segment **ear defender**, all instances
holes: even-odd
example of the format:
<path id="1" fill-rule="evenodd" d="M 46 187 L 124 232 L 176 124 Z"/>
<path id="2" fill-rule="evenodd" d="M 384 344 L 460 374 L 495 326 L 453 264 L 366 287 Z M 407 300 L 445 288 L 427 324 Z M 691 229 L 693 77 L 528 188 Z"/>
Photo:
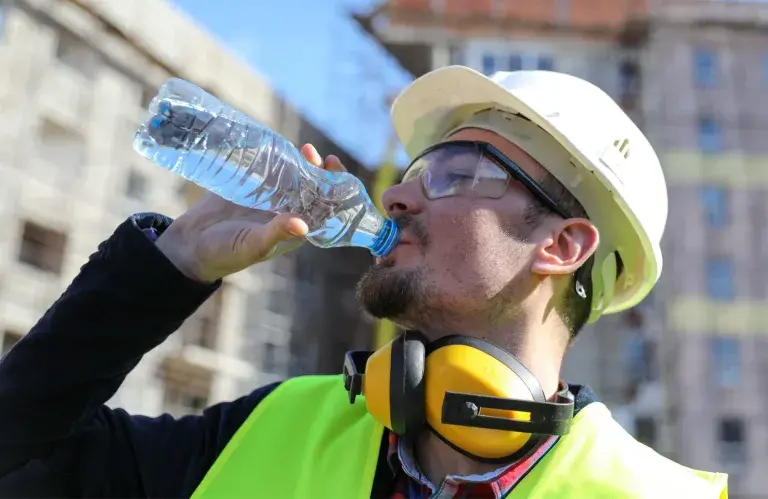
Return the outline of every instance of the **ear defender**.
<path id="1" fill-rule="evenodd" d="M 352 404 L 358 395 L 364 395 L 367 409 L 371 416 L 398 435 L 412 441 L 427 427 L 442 440 L 456 450 L 478 461 L 493 463 L 515 460 L 531 451 L 544 437 L 567 434 L 573 415 L 573 400 L 566 385 L 560 389 L 552 402 L 548 401 L 537 379 L 519 360 L 507 352 L 481 339 L 464 336 L 447 336 L 430 343 L 420 332 L 408 331 L 375 352 L 354 351 L 347 353 L 344 366 L 345 386 Z"/>
<path id="2" fill-rule="evenodd" d="M 425 388 L 424 379 L 427 339 L 421 332 L 409 331 L 400 335 L 383 347 L 374 352 L 349 352 L 345 358 L 344 372 L 350 394 L 350 402 L 354 402 L 356 395 L 362 394 L 365 398 L 368 412 L 377 420 L 398 435 L 407 438 L 418 435 L 425 425 Z"/>

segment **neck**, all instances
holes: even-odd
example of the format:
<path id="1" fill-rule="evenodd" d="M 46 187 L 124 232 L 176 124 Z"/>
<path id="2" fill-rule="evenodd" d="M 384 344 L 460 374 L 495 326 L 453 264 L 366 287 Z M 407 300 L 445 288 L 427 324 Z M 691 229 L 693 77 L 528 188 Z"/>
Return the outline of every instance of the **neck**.
<path id="1" fill-rule="evenodd" d="M 538 381 L 546 397 L 550 400 L 554 398 L 559 384 L 559 378 L 562 362 L 562 354 L 559 346 L 542 344 L 546 341 L 538 341 L 536 345 L 523 345 L 521 349 L 508 351 L 516 357 L 522 364 L 528 368 Z"/>
<path id="2" fill-rule="evenodd" d="M 544 324 L 537 328 L 537 334 L 520 334 L 507 330 L 504 334 L 497 331 L 490 331 L 485 334 L 472 334 L 487 340 L 512 354 L 529 369 L 539 382 L 548 400 L 553 399 L 558 387 L 560 370 L 565 347 L 557 342 L 558 335 L 553 331 L 548 331 Z M 416 443 L 416 455 L 422 472 L 437 486 L 448 474 L 466 475 L 488 473 L 507 465 L 481 463 L 463 455 L 450 447 L 431 432 L 425 431 Z"/>

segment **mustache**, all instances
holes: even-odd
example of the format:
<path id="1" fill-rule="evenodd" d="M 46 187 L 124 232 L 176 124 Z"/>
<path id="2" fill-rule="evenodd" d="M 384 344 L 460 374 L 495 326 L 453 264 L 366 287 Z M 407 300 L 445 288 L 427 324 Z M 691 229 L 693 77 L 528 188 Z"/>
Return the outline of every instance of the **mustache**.
<path id="1" fill-rule="evenodd" d="M 423 250 L 429 246 L 429 238 L 426 224 L 412 215 L 407 213 L 405 214 L 400 214 L 392 217 L 393 222 L 396 224 L 401 233 L 407 230 L 411 236 L 415 239 L 416 244 Z"/>

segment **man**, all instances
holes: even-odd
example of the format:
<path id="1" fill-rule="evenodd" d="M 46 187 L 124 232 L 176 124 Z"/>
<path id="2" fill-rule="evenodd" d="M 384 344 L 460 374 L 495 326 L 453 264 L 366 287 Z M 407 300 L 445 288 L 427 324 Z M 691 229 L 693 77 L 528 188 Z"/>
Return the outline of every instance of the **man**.
<path id="1" fill-rule="evenodd" d="M 210 407 L 202 416 L 147 418 L 103 406 L 144 353 L 161 343 L 214 291 L 220 279 L 299 244 L 308 227 L 294 215 L 279 215 L 263 225 L 260 215 L 208 195 L 173 223 L 160 215 L 137 215 L 125 222 L 88 262 L 67 291 L 0 365 L 0 496 L 364 498 L 479 497 L 542 498 L 726 498 L 726 476 L 687 469 L 659 456 L 624 432 L 586 386 L 567 385 L 558 378 L 566 347 L 586 322 L 635 305 L 648 294 L 661 273 L 660 241 L 667 216 L 666 188 L 659 162 L 648 141 L 606 94 L 582 80 L 552 72 L 498 73 L 491 79 L 464 67 L 448 67 L 423 76 L 404 91 L 393 106 L 393 122 L 408 154 L 417 158 L 400 183 L 384 193 L 383 204 L 402 230 L 402 240 L 392 254 L 376 263 L 358 284 L 358 300 L 374 316 L 391 318 L 407 329 L 422 332 L 428 343 L 451 335 L 504 349 L 532 374 L 526 377 L 552 404 L 561 397 L 575 414 L 568 433 L 537 436 L 535 445 L 513 459 L 481 459 L 440 433 L 432 415 L 429 429 L 402 437 L 371 416 L 380 401 L 373 392 L 351 404 L 339 377 L 302 377 L 261 388 L 239 400 Z M 385 396 L 391 428 L 396 410 L 434 409 L 434 401 L 412 398 L 398 406 Z M 413 362 L 421 367 L 428 398 L 435 395 L 434 383 L 453 381 L 428 376 L 434 352 Z M 310 145 L 301 151 L 316 166 L 337 170 L 343 168 L 332 155 L 324 162 Z M 496 445 L 508 433 L 480 429 L 490 440 L 469 439 L 470 445 Z M 490 368 L 469 375 L 477 385 L 495 376 Z M 519 392 L 510 382 L 502 390 Z"/>

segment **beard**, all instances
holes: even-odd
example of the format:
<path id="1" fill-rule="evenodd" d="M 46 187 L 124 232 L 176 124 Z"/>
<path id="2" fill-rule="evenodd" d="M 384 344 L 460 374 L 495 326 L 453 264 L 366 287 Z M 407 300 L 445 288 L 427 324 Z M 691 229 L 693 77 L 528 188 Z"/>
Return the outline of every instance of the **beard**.
<path id="1" fill-rule="evenodd" d="M 399 270 L 394 268 L 394 263 L 388 262 L 373 265 L 362 277 L 358 283 L 356 293 L 357 299 L 366 312 L 376 318 L 386 318 L 398 322 L 407 321 L 409 316 L 425 311 L 430 297 L 433 293 L 428 283 L 426 269 L 420 268 Z M 429 239 L 424 224 L 409 214 L 404 214 L 393 218 L 401 231 L 408 228 L 420 250 L 424 255 L 429 244 Z"/>
<path id="2" fill-rule="evenodd" d="M 516 282 L 511 282 L 495 296 L 489 296 L 475 304 L 440 292 L 432 278 L 433 269 L 426 263 L 414 268 L 396 268 L 393 262 L 373 264 L 357 283 L 356 297 L 363 309 L 375 318 L 391 320 L 406 328 L 424 328 L 427 324 L 434 329 L 450 329 L 452 325 L 463 323 L 468 316 L 483 317 L 485 321 L 498 321 L 515 309 L 514 303 L 517 299 L 515 291 L 520 285 Z M 392 218 L 401 230 L 407 228 L 419 250 L 425 256 L 430 242 L 424 222 L 408 214 Z M 518 242 L 525 242 L 535 228 L 534 215 L 526 213 L 526 220 L 506 224 L 501 228 L 505 235 Z M 458 269 L 445 269 L 444 273 L 450 274 L 459 287 L 466 289 L 469 296 L 480 297 L 486 295 L 482 286 L 476 289 Z M 496 259 L 502 262 L 510 257 L 510 246 L 495 251 L 503 251 L 505 257 Z M 470 255 L 463 255 L 457 260 L 468 259 Z M 458 245 L 456 252 L 462 252 L 462 246 Z M 492 253 L 494 248 L 487 248 Z M 523 258 L 519 251 L 517 256 Z"/>
<path id="3" fill-rule="evenodd" d="M 427 273 L 421 269 L 412 269 L 402 270 L 394 269 L 392 263 L 373 265 L 362 277 L 358 283 L 356 296 L 359 302 L 366 311 L 375 318 L 386 318 L 396 321 L 407 321 L 408 317 L 425 309 L 431 293 L 425 279 Z"/>

